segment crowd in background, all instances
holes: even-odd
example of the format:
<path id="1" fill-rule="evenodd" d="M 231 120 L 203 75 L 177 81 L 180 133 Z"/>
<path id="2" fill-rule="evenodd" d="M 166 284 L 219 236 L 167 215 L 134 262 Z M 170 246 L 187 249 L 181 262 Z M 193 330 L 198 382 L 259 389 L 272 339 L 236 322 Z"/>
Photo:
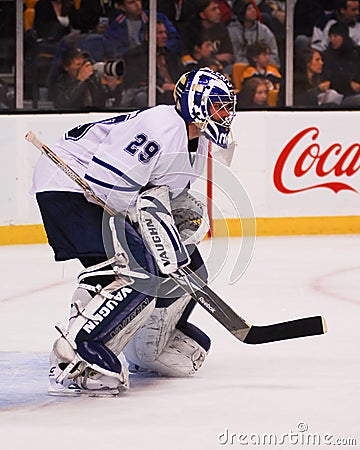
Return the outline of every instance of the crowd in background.
<path id="1" fill-rule="evenodd" d="M 148 106 L 148 78 L 149 0 L 24 0 L 24 76 L 25 98 L 36 103 L 40 100 L 48 100 L 54 109 L 139 108 Z M 223 73 L 233 82 L 238 98 L 238 108 L 283 106 L 285 96 L 286 0 L 158 0 L 156 27 L 156 103 L 173 104 L 173 86 L 181 74 L 198 67 L 209 67 Z M 294 40 L 294 105 L 308 107 L 356 107 L 360 105 L 360 29 L 358 0 L 296 0 L 293 26 Z M 4 82 L 0 80 L 0 109 L 11 108 L 9 90 Z M 0 39 L 10 39 L 15 27 L 8 20 L 6 30 L 0 33 Z M 0 72 L 9 72 L 7 51 L 0 60 Z"/>

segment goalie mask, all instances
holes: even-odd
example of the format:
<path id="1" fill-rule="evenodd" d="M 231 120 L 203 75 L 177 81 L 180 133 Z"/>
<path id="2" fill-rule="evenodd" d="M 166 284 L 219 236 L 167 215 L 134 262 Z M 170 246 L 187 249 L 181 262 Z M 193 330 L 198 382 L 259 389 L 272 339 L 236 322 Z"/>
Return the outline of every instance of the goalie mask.
<path id="1" fill-rule="evenodd" d="M 174 96 L 176 108 L 187 123 L 195 123 L 210 141 L 223 148 L 227 147 L 231 124 L 235 114 L 235 97 L 232 85 L 225 76 L 208 68 L 204 68 L 194 70 L 183 75 L 178 81 L 175 87 Z"/>

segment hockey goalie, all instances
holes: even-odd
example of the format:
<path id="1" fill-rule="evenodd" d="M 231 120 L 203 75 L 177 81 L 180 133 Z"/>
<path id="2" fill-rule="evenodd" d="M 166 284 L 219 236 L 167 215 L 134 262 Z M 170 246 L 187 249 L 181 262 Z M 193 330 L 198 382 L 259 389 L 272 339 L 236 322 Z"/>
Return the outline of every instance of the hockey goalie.
<path id="1" fill-rule="evenodd" d="M 231 83 L 222 75 L 205 68 L 184 74 L 175 85 L 174 105 L 161 105 L 141 111 L 136 111 L 96 122 L 82 124 L 66 132 L 54 146 L 55 153 L 73 170 L 88 183 L 99 198 L 119 214 L 111 216 L 89 198 L 76 183 L 45 156 L 40 157 L 34 171 L 33 186 L 49 242 L 57 262 L 77 258 L 84 267 L 78 277 L 78 284 L 71 301 L 70 316 L 67 325 L 56 325 L 59 335 L 50 354 L 49 393 L 55 395 L 117 396 L 129 387 L 129 372 L 155 373 L 161 376 L 191 376 L 200 369 L 210 349 L 210 337 L 188 320 L 196 302 L 179 287 L 172 276 L 182 267 L 190 267 L 206 284 L 207 272 L 197 246 L 208 230 L 208 222 L 205 205 L 193 196 L 189 187 L 202 173 L 206 163 L 209 140 L 226 151 L 235 110 L 235 98 Z"/>

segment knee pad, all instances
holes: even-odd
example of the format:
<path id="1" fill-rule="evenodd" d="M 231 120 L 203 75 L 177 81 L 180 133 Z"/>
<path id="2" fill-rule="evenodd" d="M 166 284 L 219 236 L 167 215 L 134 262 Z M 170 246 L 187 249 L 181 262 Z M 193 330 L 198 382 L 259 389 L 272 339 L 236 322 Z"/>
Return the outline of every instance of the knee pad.
<path id="1" fill-rule="evenodd" d="M 205 348 L 194 338 L 186 334 L 186 329 L 182 330 L 176 328 L 177 325 L 186 307 L 190 300 L 190 296 L 185 294 L 167 308 L 155 308 L 153 312 L 139 331 L 124 349 L 124 355 L 133 367 L 137 367 L 141 371 L 151 371 L 163 376 L 188 376 L 192 375 L 201 367 L 208 352 L 210 344 Z M 198 330 L 209 341 L 206 335 L 197 328 L 192 326 Z"/>

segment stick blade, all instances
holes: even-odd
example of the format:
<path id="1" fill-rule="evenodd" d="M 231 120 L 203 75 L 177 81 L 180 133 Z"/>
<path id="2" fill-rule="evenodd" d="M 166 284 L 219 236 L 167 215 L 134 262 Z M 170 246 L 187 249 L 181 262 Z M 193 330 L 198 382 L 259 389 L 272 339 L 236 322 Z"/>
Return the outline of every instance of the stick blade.
<path id="1" fill-rule="evenodd" d="M 314 316 L 271 325 L 263 326 L 252 326 L 250 329 L 243 342 L 249 344 L 259 344 L 284 340 L 293 339 L 304 337 L 324 334 L 327 331 L 325 319 L 320 316 Z"/>

